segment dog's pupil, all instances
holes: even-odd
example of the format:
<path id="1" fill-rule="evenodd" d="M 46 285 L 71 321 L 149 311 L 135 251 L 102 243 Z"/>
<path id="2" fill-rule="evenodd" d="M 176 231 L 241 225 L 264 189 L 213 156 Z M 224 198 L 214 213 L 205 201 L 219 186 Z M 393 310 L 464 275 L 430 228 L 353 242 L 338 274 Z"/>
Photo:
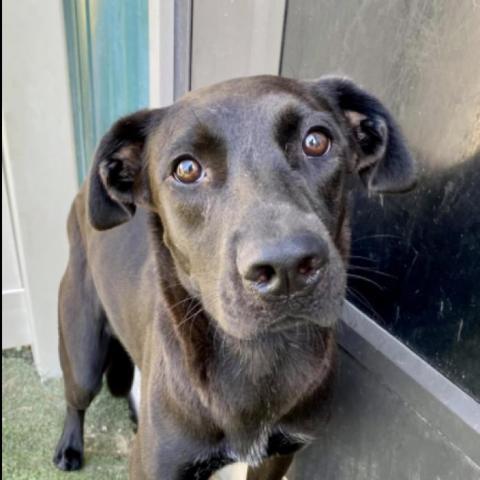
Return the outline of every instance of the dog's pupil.
<path id="1" fill-rule="evenodd" d="M 175 177 L 180 181 L 184 183 L 190 183 L 194 182 L 200 178 L 202 170 L 198 162 L 192 159 L 183 159 L 177 166 L 175 172 Z"/>
<path id="2" fill-rule="evenodd" d="M 320 156 L 325 154 L 328 150 L 330 145 L 330 141 L 328 137 L 322 132 L 310 132 L 305 138 L 303 142 L 303 149 L 306 154 L 310 156 Z"/>

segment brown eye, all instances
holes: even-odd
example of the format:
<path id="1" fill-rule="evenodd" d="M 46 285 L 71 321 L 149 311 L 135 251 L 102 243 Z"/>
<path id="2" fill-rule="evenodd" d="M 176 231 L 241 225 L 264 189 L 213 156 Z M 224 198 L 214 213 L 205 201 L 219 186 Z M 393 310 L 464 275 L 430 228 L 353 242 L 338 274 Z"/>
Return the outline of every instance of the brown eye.
<path id="1" fill-rule="evenodd" d="M 203 171 L 201 166 L 195 159 L 187 158 L 180 161 L 179 162 L 176 167 L 173 174 L 176 180 L 182 183 L 193 183 L 197 181 L 202 177 Z"/>
<path id="2" fill-rule="evenodd" d="M 307 134 L 303 141 L 302 146 L 304 153 L 309 156 L 321 156 L 325 154 L 329 151 L 331 143 L 330 138 L 324 133 L 320 131 L 312 131 Z"/>

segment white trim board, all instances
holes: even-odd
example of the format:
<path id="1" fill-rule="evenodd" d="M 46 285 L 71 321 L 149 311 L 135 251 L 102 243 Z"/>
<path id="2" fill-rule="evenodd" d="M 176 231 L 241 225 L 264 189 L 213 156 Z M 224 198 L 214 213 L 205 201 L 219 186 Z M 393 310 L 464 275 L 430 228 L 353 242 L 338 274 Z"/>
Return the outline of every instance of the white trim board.
<path id="1" fill-rule="evenodd" d="M 174 0 L 150 0 L 148 5 L 149 11 L 149 89 L 150 107 L 155 108 L 167 106 L 173 102 L 174 82 Z"/>
<path id="2" fill-rule="evenodd" d="M 24 290 L 2 292 L 2 349 L 14 348 L 23 346 L 30 345 L 32 340 L 28 317 L 27 298 Z"/>
<path id="3" fill-rule="evenodd" d="M 26 293 L 23 285 L 14 225 L 12 220 L 11 207 L 8 188 L 6 181 L 2 161 L 2 349 L 18 347 L 31 344 L 31 333 Z"/>

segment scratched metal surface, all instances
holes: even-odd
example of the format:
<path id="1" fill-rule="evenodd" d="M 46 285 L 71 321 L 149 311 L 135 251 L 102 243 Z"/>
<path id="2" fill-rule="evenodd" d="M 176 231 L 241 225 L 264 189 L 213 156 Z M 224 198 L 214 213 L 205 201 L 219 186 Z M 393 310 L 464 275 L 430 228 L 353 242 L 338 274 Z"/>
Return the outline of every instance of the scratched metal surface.
<path id="1" fill-rule="evenodd" d="M 420 169 L 419 187 L 413 192 L 402 196 L 369 198 L 359 190 L 353 224 L 352 276 L 349 286 L 349 297 L 357 305 L 475 398 L 480 399 L 480 30 L 480 1 L 453 2 L 424 0 L 363 0 L 356 2 L 345 0 L 289 0 L 287 12 L 281 74 L 299 78 L 314 78 L 332 72 L 348 75 L 383 100 L 397 118 L 418 161 Z"/>
<path id="2" fill-rule="evenodd" d="M 296 456 L 295 463 L 288 475 L 288 480 L 478 480 L 480 476 L 480 466 L 467 456 L 441 432 L 390 389 L 384 386 L 375 376 L 344 352 L 341 356 L 341 371 L 331 418 L 317 441 Z"/>

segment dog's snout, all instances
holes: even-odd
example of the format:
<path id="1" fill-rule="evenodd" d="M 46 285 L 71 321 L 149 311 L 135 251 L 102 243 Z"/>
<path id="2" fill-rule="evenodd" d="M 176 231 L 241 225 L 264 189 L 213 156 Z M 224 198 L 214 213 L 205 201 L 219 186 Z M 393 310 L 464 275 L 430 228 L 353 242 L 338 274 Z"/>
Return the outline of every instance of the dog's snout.
<path id="1" fill-rule="evenodd" d="M 287 295 L 300 292 L 316 285 L 320 278 L 321 270 L 328 260 L 328 246 L 324 240 L 312 234 L 305 234 L 285 238 L 274 244 L 251 246 L 239 258 L 239 270 L 244 282 L 262 296 L 279 295 Z"/>

